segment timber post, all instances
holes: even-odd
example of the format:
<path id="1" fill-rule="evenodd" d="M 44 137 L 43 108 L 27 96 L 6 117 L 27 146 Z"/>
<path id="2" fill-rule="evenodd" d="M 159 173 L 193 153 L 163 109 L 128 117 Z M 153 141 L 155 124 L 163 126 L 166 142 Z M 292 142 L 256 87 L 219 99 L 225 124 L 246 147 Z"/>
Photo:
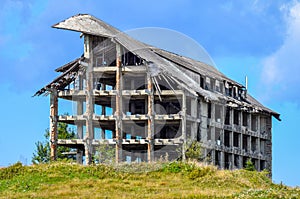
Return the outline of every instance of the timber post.
<path id="1" fill-rule="evenodd" d="M 116 68 L 117 66 L 116 75 L 116 89 L 117 93 L 116 98 L 116 108 L 115 112 L 116 120 L 115 128 L 116 134 L 116 150 L 115 157 L 116 163 L 118 163 L 122 162 L 122 134 L 123 136 L 122 129 L 122 69 L 121 60 L 122 56 L 121 52 L 121 48 L 120 44 L 116 44 Z"/>
<path id="2" fill-rule="evenodd" d="M 147 130 L 148 138 L 147 138 L 149 142 L 148 143 L 147 154 L 148 162 L 150 162 L 154 161 L 154 118 L 153 109 L 154 103 L 153 86 L 150 74 L 147 74 L 147 88 L 149 92 L 148 97 L 148 121 Z"/>
<path id="3" fill-rule="evenodd" d="M 50 94 L 50 159 L 51 161 L 55 161 L 57 158 L 57 141 L 58 137 L 57 132 L 57 127 L 58 109 L 58 103 L 57 90 L 55 89 L 51 89 Z"/>

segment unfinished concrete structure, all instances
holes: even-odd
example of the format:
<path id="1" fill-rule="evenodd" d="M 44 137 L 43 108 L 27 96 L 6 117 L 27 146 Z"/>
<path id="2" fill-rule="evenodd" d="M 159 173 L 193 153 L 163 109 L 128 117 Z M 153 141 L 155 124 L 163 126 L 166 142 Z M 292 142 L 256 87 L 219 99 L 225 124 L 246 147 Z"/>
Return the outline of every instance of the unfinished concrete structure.
<path id="1" fill-rule="evenodd" d="M 55 70 L 63 73 L 35 94 L 37 96 L 50 94 L 50 106 L 51 158 L 55 160 L 57 144 L 77 148 L 77 161 L 82 164 L 83 156 L 87 164 L 92 163 L 92 157 L 97 146 L 105 143 L 114 146 L 116 151 L 115 158 L 117 162 L 126 161 L 154 161 L 162 156 L 168 155 L 168 159 L 185 158 L 186 142 L 190 140 L 196 140 L 202 143 L 204 150 L 204 157 L 208 157 L 213 164 L 226 169 L 242 168 L 245 164 L 247 159 L 251 158 L 257 170 L 272 169 L 272 115 L 279 120 L 279 114 L 265 107 L 248 94 L 245 87 L 225 76 L 215 68 L 204 63 L 157 48 L 140 42 L 91 15 L 79 14 L 57 24 L 52 27 L 80 32 L 84 39 L 84 52 L 81 57 Z M 75 125 L 77 129 L 77 139 L 67 140 L 57 139 L 57 121 Z M 77 103 L 77 112 L 72 115 L 58 115 L 58 99 L 63 99 Z"/>

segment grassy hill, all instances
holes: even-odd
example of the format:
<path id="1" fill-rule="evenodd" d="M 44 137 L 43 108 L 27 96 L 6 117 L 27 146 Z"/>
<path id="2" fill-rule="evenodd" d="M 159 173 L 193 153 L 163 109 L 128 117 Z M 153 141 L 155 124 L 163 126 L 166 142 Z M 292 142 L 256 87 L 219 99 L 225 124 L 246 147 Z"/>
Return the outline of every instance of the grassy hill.
<path id="1" fill-rule="evenodd" d="M 0 198 L 300 198 L 300 188 L 292 188 L 282 185 L 272 183 L 265 172 L 257 172 L 242 170 L 229 171 L 227 170 L 218 170 L 212 166 L 200 166 L 194 163 L 187 163 L 175 162 L 148 164 L 126 164 L 114 167 L 102 165 L 89 166 L 85 166 L 63 162 L 56 163 L 27 166 L 18 163 L 9 167 L 0 169 Z"/>

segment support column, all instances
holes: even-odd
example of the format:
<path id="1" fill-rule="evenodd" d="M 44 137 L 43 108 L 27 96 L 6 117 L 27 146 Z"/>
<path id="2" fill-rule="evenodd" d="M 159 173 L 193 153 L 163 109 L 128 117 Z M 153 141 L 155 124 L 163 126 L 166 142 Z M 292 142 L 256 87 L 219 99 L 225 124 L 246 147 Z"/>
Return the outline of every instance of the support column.
<path id="1" fill-rule="evenodd" d="M 257 131 L 256 131 L 260 136 L 261 132 L 261 126 L 260 117 L 258 114 L 257 119 Z"/>
<path id="2" fill-rule="evenodd" d="M 242 126 L 242 112 L 240 111 L 238 111 L 238 116 L 239 126 Z"/>
<path id="3" fill-rule="evenodd" d="M 80 122 L 76 122 L 77 124 L 77 138 L 79 139 L 83 139 L 83 124 Z M 78 164 L 82 164 L 83 150 L 80 148 L 77 149 L 76 160 Z M 83 113 L 83 103 L 82 101 L 78 99 L 77 102 L 77 115 L 82 115 Z M 83 90 L 83 80 L 82 75 L 79 75 L 79 81 L 78 88 L 79 90 Z"/>
<path id="4" fill-rule="evenodd" d="M 240 132 L 238 132 L 240 140 L 240 145 L 239 146 L 241 147 L 239 147 L 242 152 L 243 148 L 243 134 Z"/>
<path id="5" fill-rule="evenodd" d="M 105 129 L 104 128 L 100 126 L 101 132 L 101 139 L 105 139 Z M 101 115 L 104 115 L 105 117 L 106 113 L 106 107 L 102 105 L 101 106 Z M 102 91 L 106 90 L 106 84 L 102 83 L 101 85 L 101 89 Z"/>
<path id="6" fill-rule="evenodd" d="M 197 140 L 197 121 L 195 120 L 194 119 L 198 118 L 197 117 L 197 98 L 192 98 L 191 101 L 191 115 L 193 119 L 194 121 L 192 121 L 191 126 L 191 140 Z"/>
<path id="7" fill-rule="evenodd" d="M 239 169 L 242 169 L 243 167 L 243 156 L 238 155 L 239 161 Z"/>
<path id="8" fill-rule="evenodd" d="M 228 136 L 230 136 L 229 140 L 230 139 L 229 141 L 231 142 L 229 144 L 232 149 L 234 146 L 234 132 L 232 131 L 230 131 L 230 135 Z"/>
<path id="9" fill-rule="evenodd" d="M 51 161 L 55 161 L 57 158 L 57 137 L 58 139 L 57 131 L 57 127 L 58 109 L 58 104 L 57 91 L 56 89 L 52 89 L 50 95 L 50 159 Z"/>
<path id="10" fill-rule="evenodd" d="M 116 111 L 115 109 L 116 122 L 115 120 L 116 126 L 115 128 L 116 132 L 116 163 L 118 163 L 122 162 L 122 133 L 123 135 L 122 128 L 122 71 L 121 60 L 122 56 L 121 52 L 121 48 L 120 44 L 116 44 L 116 64 L 117 68 L 116 75 L 116 89 L 117 93 L 116 98 Z"/>
<path id="11" fill-rule="evenodd" d="M 213 144 L 214 149 L 216 144 L 215 133 L 215 127 L 214 126 L 210 126 L 211 138 L 212 144 L 213 142 Z"/>
<path id="12" fill-rule="evenodd" d="M 250 152 L 251 150 L 251 136 L 247 136 L 247 152 Z"/>
<path id="13" fill-rule="evenodd" d="M 189 138 L 193 141 L 197 141 L 197 132 L 198 128 L 196 127 L 198 127 L 198 123 L 196 121 L 192 121 L 191 124 L 191 138 Z"/>
<path id="14" fill-rule="evenodd" d="M 148 99 L 148 124 L 147 128 L 148 138 L 147 138 L 149 142 L 148 144 L 148 148 L 147 153 L 148 162 L 150 162 L 154 161 L 154 116 L 153 111 L 154 103 L 153 86 L 150 74 L 147 74 L 147 88 L 149 92 Z"/>
<path id="15" fill-rule="evenodd" d="M 204 131 L 202 128 L 203 123 L 202 112 L 201 99 L 199 98 L 197 98 L 197 119 L 200 119 L 200 123 L 199 124 L 197 123 L 198 128 L 197 135 L 198 133 L 200 134 L 196 136 L 199 136 L 200 140 L 199 141 L 203 143 L 207 143 L 207 131 Z M 207 129 L 207 124 L 206 127 L 205 129 Z M 206 156 L 207 155 L 203 156 L 206 157 Z M 198 140 L 198 137 L 197 138 Z"/>
<path id="16" fill-rule="evenodd" d="M 250 113 L 248 114 L 247 127 L 248 131 L 252 130 L 251 129 L 251 114 Z"/>
<path id="17" fill-rule="evenodd" d="M 186 129 L 187 131 L 186 126 L 186 96 L 185 91 L 183 91 L 182 100 L 182 117 L 181 121 L 182 125 L 182 136 L 183 140 L 182 151 L 182 160 L 185 161 L 186 159 L 186 153 L 185 155 L 186 151 L 187 139 Z"/>
<path id="18" fill-rule="evenodd" d="M 216 150 L 214 149 L 212 149 L 211 152 L 211 161 L 213 165 L 216 165 L 215 158 L 215 154 Z"/>
<path id="19" fill-rule="evenodd" d="M 261 143 L 259 136 L 257 139 L 257 147 L 259 154 L 259 155 L 263 153 L 261 153 L 261 148 L 260 141 Z M 257 159 L 257 164 L 256 167 L 257 165 L 257 170 L 260 171 L 260 163 L 261 157 L 259 156 L 258 161 Z"/>
<path id="20" fill-rule="evenodd" d="M 267 158 L 265 164 L 265 170 L 266 168 L 269 172 L 269 176 L 272 177 L 272 154 L 271 156 L 272 152 L 272 144 L 271 140 L 266 140 L 266 154 L 265 154 Z"/>
<path id="21" fill-rule="evenodd" d="M 82 123 L 78 122 L 77 127 L 77 138 L 79 139 L 83 139 L 83 127 Z M 82 115 L 83 113 L 83 102 L 81 101 L 77 101 L 77 115 Z M 82 160 L 83 152 L 81 149 L 77 149 L 77 153 L 76 157 L 77 163 L 82 164 Z"/>
<path id="22" fill-rule="evenodd" d="M 222 149 L 221 154 L 220 162 L 222 163 L 220 165 L 222 170 L 223 169 L 225 168 L 225 163 L 226 165 L 225 160 L 225 154 L 223 150 L 225 149 Z M 225 134 L 223 129 L 221 129 L 220 134 L 221 147 L 222 146 L 224 146 L 224 134 Z M 222 117 L 222 115 L 221 113 L 221 117 Z M 223 113 L 222 111 L 220 112 Z M 223 119 L 222 121 L 224 121 Z"/>
<path id="23" fill-rule="evenodd" d="M 86 37 L 85 35 L 85 45 L 89 46 L 87 47 L 89 51 L 89 57 L 86 57 L 90 60 L 86 69 L 86 110 L 85 114 L 86 120 L 86 125 L 85 146 L 85 154 L 86 164 L 88 165 L 92 164 L 92 157 L 93 149 L 92 142 L 94 134 L 93 121 L 94 106 L 93 99 L 93 71 L 92 73 L 94 61 L 93 60 L 92 44 L 91 37 L 87 35 Z"/>
<path id="24" fill-rule="evenodd" d="M 215 104 L 213 103 L 211 103 L 211 121 L 214 121 L 215 123 Z"/>
<path id="25" fill-rule="evenodd" d="M 230 124 L 233 130 L 234 124 L 234 110 L 231 108 L 229 112 L 230 116 Z"/>
<path id="26" fill-rule="evenodd" d="M 220 165 L 221 169 L 224 169 L 225 167 L 225 155 L 224 151 L 220 151 Z"/>
<path id="27" fill-rule="evenodd" d="M 230 170 L 234 169 L 234 156 L 233 152 L 230 156 L 229 160 L 230 164 L 230 168 L 228 169 L 232 169 Z"/>

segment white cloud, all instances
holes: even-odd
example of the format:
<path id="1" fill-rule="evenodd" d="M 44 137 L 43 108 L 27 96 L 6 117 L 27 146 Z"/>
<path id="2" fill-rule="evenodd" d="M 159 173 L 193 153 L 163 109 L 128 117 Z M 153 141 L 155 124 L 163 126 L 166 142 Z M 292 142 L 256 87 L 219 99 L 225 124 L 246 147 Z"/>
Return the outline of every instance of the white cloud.
<path id="1" fill-rule="evenodd" d="M 271 55 L 265 58 L 262 63 L 263 67 L 261 77 L 261 81 L 264 86 L 264 91 L 265 95 L 264 98 L 272 98 L 276 97 L 283 100 L 288 99 L 295 101 L 300 98 L 300 87 L 297 85 L 300 85 L 300 60 L 299 62 L 300 54 L 300 2 L 293 2 L 293 4 L 283 6 L 282 11 L 285 16 L 286 24 L 286 32 L 284 40 L 282 45 Z"/>
<path id="2" fill-rule="evenodd" d="M 271 56 L 264 60 L 263 77 L 264 77 L 263 80 L 266 84 L 272 84 L 277 81 L 278 83 L 278 77 L 280 77 L 280 73 L 277 64 L 277 60 L 275 56 Z"/>

